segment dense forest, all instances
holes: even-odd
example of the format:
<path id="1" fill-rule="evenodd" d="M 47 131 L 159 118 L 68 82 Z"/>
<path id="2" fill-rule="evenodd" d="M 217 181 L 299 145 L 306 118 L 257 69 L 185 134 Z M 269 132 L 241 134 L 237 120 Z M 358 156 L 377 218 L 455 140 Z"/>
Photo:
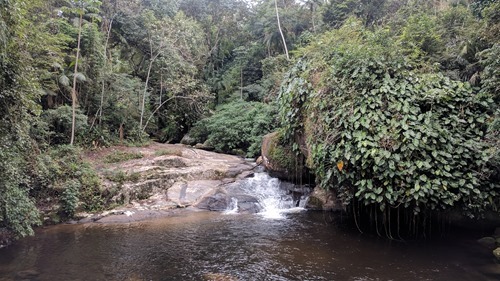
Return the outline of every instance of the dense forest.
<path id="1" fill-rule="evenodd" d="M 140 145 L 149 141 L 201 143 L 218 151 L 252 157 L 259 155 L 263 135 L 277 130 L 281 144 L 291 147 L 315 176 L 318 185 L 334 190 L 344 204 L 355 214 L 361 211 L 381 213 L 384 224 L 403 208 L 414 217 L 438 210 L 458 209 L 473 218 L 488 210 L 496 211 L 500 204 L 499 108 L 500 68 L 500 2 L 495 0 L 302 0 L 0 0 L 0 225 L 21 236 L 31 234 L 32 226 L 42 223 L 38 210 L 54 202 L 60 202 L 62 213 L 70 218 L 77 208 L 94 211 L 106 208 L 108 196 L 100 191 L 100 179 L 81 158 L 81 151 L 117 144 Z"/>

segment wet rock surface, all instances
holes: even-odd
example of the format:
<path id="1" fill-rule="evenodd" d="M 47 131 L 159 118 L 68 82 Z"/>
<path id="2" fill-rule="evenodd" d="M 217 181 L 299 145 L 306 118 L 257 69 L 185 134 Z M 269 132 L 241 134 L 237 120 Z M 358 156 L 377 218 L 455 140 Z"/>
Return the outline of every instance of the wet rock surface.
<path id="1" fill-rule="evenodd" d="M 14 239 L 13 233 L 7 230 L 9 229 L 4 228 L 0 228 L 0 249 L 10 244 Z"/>
<path id="2" fill-rule="evenodd" d="M 488 251 L 492 251 L 492 253 L 495 258 L 496 262 L 495 266 L 492 267 L 496 269 L 496 275 L 497 279 L 500 278 L 500 227 L 496 227 L 494 231 L 492 236 L 483 237 L 477 240 L 477 242 L 483 249 L 484 250 Z"/>
<path id="3" fill-rule="evenodd" d="M 112 199 L 115 204 L 121 206 L 114 209 L 97 214 L 78 213 L 80 223 L 96 222 L 105 223 L 128 222 L 166 216 L 173 212 L 193 206 L 197 208 L 218 211 L 225 210 L 230 202 L 229 193 L 224 189 L 253 175 L 256 164 L 237 156 L 222 154 L 181 145 L 154 143 L 145 147 L 115 147 L 100 151 L 88 153 L 87 157 L 94 166 L 102 178 L 104 191 L 114 192 Z M 123 153 L 139 153 L 144 157 L 116 163 L 105 163 L 106 156 L 118 152 Z M 250 200 L 241 200 L 243 209 L 252 210 Z"/>
<path id="4" fill-rule="evenodd" d="M 262 210 L 259 204 L 259 200 L 255 197 L 244 193 L 238 188 L 237 183 L 234 183 L 229 185 L 223 186 L 213 192 L 202 199 L 196 206 L 198 208 L 213 211 L 223 211 L 228 210 L 233 202 L 231 201 L 236 199 L 237 208 L 239 213 L 256 213 Z"/>
<path id="5" fill-rule="evenodd" d="M 326 190 L 320 187 L 316 187 L 310 195 L 306 208 L 311 210 L 328 211 L 340 211 L 344 210 L 342 204 L 337 197 L 335 193 L 331 190 Z"/>

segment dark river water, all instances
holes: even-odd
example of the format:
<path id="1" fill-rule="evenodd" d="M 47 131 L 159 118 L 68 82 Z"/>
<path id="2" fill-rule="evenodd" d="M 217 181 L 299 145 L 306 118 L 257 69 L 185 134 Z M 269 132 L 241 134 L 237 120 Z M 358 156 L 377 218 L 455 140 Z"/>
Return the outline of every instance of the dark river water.
<path id="1" fill-rule="evenodd" d="M 338 220 L 333 222 L 324 213 L 306 212 L 286 214 L 285 219 L 266 219 L 259 215 L 226 215 L 214 212 L 187 212 L 179 216 L 169 217 L 151 221 L 126 224 L 105 224 L 61 225 L 38 230 L 36 236 L 24 239 L 7 248 L 0 249 L 0 280 L 257 280 L 479 280 L 497 280 L 494 275 L 485 273 L 485 269 L 494 272 L 499 265 L 492 261 L 490 251 L 477 251 L 474 235 L 464 235 L 444 240 L 435 240 L 398 242 L 360 233 Z"/>

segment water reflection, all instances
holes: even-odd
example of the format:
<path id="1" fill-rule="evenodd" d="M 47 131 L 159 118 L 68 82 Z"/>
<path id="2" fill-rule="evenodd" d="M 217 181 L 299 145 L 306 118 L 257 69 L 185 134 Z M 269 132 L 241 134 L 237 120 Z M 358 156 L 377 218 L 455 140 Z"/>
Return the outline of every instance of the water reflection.
<path id="1" fill-rule="evenodd" d="M 288 214 L 285 220 L 269 220 L 257 215 L 228 215 L 206 212 L 197 212 L 148 222 L 113 225 L 101 225 L 97 224 L 57 226 L 39 230 L 36 237 L 27 238 L 8 248 L 0 250 L 0 280 L 18 280 L 27 276 L 31 280 L 494 280 L 480 273 L 472 266 L 470 253 L 461 248 L 460 241 L 448 242 L 426 242 L 422 245 L 408 243 L 404 244 L 363 236 L 344 225 L 326 223 L 322 214 L 312 213 Z"/>

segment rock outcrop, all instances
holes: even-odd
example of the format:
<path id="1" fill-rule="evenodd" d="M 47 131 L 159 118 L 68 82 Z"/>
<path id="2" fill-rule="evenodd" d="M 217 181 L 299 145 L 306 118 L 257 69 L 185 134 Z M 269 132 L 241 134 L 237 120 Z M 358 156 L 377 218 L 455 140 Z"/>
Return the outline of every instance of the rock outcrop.
<path id="1" fill-rule="evenodd" d="M 305 207 L 310 210 L 333 211 L 341 211 L 345 209 L 342 204 L 336 195 L 332 190 L 326 190 L 317 186 L 309 196 L 309 199 Z"/>
<path id="2" fill-rule="evenodd" d="M 136 148 L 130 147 L 116 147 L 88 153 L 87 157 L 101 176 L 103 183 L 103 192 L 111 195 L 111 202 L 122 207 L 97 215 L 79 214 L 87 220 L 98 221 L 110 214 L 121 216 L 126 219 L 133 214 L 148 212 L 156 212 L 192 206 L 213 210 L 224 210 L 229 202 L 218 200 L 207 202 L 214 198 L 222 198 L 222 195 L 217 195 L 217 191 L 223 190 L 227 185 L 251 176 L 256 165 L 240 157 L 212 152 L 181 145 L 154 143 L 148 146 Z M 105 163 L 104 159 L 109 155 L 118 151 L 125 153 L 141 153 L 142 158 L 129 160 L 118 163 Z"/>
<path id="3" fill-rule="evenodd" d="M 276 132 L 265 135 L 263 139 L 261 152 L 262 156 L 262 163 L 270 175 L 286 181 L 295 182 L 308 182 L 310 178 L 308 171 L 304 164 L 304 159 L 301 155 L 297 156 L 290 146 L 288 147 L 281 144 L 281 138 L 279 133 Z"/>
<path id="4" fill-rule="evenodd" d="M 193 139 L 189 134 L 185 134 L 187 135 L 184 135 L 180 142 L 181 144 L 193 146 L 197 143 L 197 141 L 194 137 Z"/>
<path id="5" fill-rule="evenodd" d="M 492 251 L 494 257 L 496 258 L 497 262 L 500 262 L 500 227 L 496 227 L 493 236 L 489 236 L 481 238 L 477 240 L 477 243 L 481 245 L 484 249 Z"/>
<path id="6" fill-rule="evenodd" d="M 14 237 L 13 233 L 8 230 L 8 229 L 0 227 L 0 249 L 10 244 L 11 244 L 15 237 Z"/>
<path id="7" fill-rule="evenodd" d="M 499 262 L 500 260 L 500 247 L 496 248 L 494 251 L 493 249 L 493 254 Z"/>
<path id="8" fill-rule="evenodd" d="M 201 209 L 204 209 L 212 211 L 222 211 L 227 210 L 229 206 L 234 203 L 230 200 L 235 200 L 237 208 L 239 213 L 258 213 L 261 209 L 259 205 L 258 199 L 252 196 L 244 194 L 236 194 L 231 191 L 231 186 L 228 186 L 228 188 L 221 188 L 215 191 L 211 194 L 203 198 L 196 206 Z"/>

